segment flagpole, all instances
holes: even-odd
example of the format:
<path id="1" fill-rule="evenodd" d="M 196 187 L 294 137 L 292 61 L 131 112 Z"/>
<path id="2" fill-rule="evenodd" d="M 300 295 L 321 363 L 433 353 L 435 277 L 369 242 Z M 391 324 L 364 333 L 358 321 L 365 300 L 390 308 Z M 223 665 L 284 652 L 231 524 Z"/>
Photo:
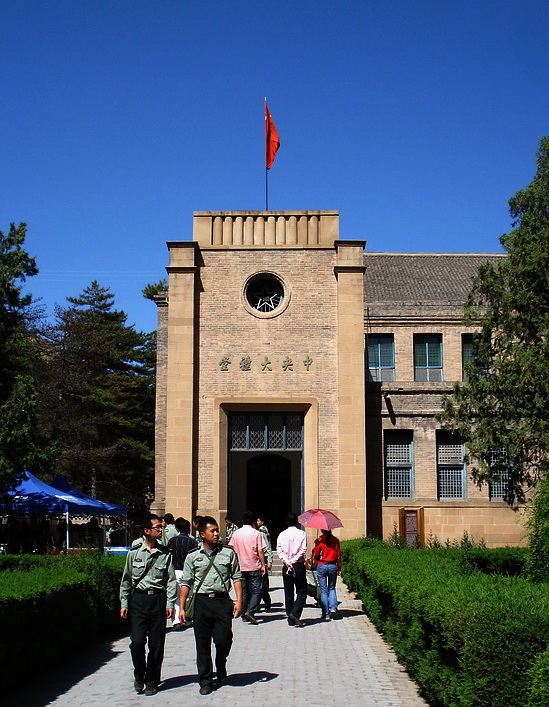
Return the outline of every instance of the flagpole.
<path id="1" fill-rule="evenodd" d="M 265 148 L 265 203 L 266 205 L 264 210 L 268 211 L 268 177 L 267 154 L 267 123 L 265 123 L 266 137 Z M 265 95 L 264 102 L 265 121 L 267 121 L 267 100 Z"/>
<path id="2" fill-rule="evenodd" d="M 272 165 L 276 154 L 280 146 L 280 139 L 271 115 L 268 110 L 267 101 L 265 96 L 264 106 L 265 112 L 265 135 L 266 139 L 265 148 L 265 164 L 266 168 L 265 187 L 266 212 L 269 210 L 268 201 L 268 171 Z"/>

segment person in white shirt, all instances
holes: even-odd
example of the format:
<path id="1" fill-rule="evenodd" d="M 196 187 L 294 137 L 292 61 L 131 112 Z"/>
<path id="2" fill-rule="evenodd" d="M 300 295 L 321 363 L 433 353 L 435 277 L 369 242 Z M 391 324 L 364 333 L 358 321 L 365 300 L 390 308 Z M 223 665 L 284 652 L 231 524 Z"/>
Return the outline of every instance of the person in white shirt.
<path id="1" fill-rule="evenodd" d="M 277 542 L 277 553 L 283 564 L 283 580 L 285 596 L 285 603 L 287 619 L 290 626 L 303 627 L 304 625 L 300 617 L 306 601 L 307 593 L 307 583 L 304 563 L 307 550 L 306 533 L 298 527 L 299 523 L 297 513 L 290 512 L 286 518 L 287 529 L 279 534 Z"/>

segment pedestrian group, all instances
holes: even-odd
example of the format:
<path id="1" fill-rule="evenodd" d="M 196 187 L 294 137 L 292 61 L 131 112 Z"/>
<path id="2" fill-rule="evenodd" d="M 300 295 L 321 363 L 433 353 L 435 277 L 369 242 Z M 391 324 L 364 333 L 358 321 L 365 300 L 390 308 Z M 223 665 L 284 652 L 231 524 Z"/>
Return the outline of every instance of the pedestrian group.
<path id="1" fill-rule="evenodd" d="M 169 512 L 162 518 L 151 513 L 142 524 L 142 537 L 134 542 L 128 553 L 120 587 L 121 617 L 130 621 L 130 651 L 133 663 L 135 693 L 149 695 L 157 694 L 163 659 L 167 620 L 171 620 L 172 630 L 180 631 L 191 625 L 194 631 L 199 689 L 200 695 L 207 695 L 227 679 L 227 660 L 233 641 L 232 620 L 239 618 L 252 625 L 260 623 L 256 617 L 262 602 L 266 611 L 270 611 L 269 576 L 273 561 L 271 538 L 264 519 L 248 512 L 244 513 L 240 529 L 229 515 L 225 519 L 227 544 L 222 544 L 218 522 L 211 516 L 193 516 L 192 523 L 182 518 L 175 519 Z M 290 512 L 286 518 L 286 529 L 278 535 L 276 551 L 283 564 L 282 570 L 286 618 L 290 626 L 303 628 L 302 613 L 308 594 L 315 596 L 325 622 L 339 617 L 335 582 L 341 571 L 340 541 L 327 529 L 315 542 L 311 557 L 307 558 L 306 533 L 300 529 L 298 515 Z M 212 640 L 215 647 L 215 684 L 212 656 Z M 313 575 L 312 592 L 307 576 Z M 234 588 L 235 600 L 229 595 Z"/>

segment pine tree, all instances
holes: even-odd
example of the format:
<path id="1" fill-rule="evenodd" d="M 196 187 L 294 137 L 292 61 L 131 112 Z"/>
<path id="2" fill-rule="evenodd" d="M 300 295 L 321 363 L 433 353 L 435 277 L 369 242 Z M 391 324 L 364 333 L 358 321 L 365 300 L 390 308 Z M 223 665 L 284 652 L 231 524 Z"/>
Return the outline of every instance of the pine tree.
<path id="1" fill-rule="evenodd" d="M 77 487 L 95 496 L 114 502 L 128 503 L 141 496 L 152 487 L 154 456 L 154 389 L 155 335 L 138 332 L 127 324 L 127 314 L 114 308 L 114 295 L 94 281 L 77 297 L 67 297 L 70 306 L 56 310 L 56 324 L 47 332 L 51 350 L 41 388 L 41 407 L 42 431 L 50 441 L 49 452 L 54 470 L 62 474 Z"/>
<path id="2" fill-rule="evenodd" d="M 38 271 L 34 258 L 30 257 L 24 247 L 26 224 L 21 222 L 17 227 L 12 222 L 8 234 L 0 233 L 0 491 L 3 491 L 13 483 L 31 463 L 37 452 L 35 444 L 36 414 L 36 390 L 33 370 L 37 359 L 36 339 L 32 332 L 34 322 L 39 313 L 34 307 L 31 294 L 23 294 L 23 286 L 27 278 L 34 276 Z"/>

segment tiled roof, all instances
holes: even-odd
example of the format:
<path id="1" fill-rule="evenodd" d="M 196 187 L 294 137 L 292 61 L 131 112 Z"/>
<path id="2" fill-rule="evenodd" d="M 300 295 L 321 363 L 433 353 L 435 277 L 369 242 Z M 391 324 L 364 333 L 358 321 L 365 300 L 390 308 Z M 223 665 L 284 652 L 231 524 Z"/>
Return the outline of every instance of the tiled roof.
<path id="1" fill-rule="evenodd" d="M 365 253 L 364 260 L 366 266 L 365 281 L 365 303 L 384 303 L 416 305 L 439 304 L 463 305 L 471 288 L 472 280 L 480 265 L 488 261 L 495 261 L 505 256 L 504 254 L 464 253 Z"/>

